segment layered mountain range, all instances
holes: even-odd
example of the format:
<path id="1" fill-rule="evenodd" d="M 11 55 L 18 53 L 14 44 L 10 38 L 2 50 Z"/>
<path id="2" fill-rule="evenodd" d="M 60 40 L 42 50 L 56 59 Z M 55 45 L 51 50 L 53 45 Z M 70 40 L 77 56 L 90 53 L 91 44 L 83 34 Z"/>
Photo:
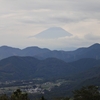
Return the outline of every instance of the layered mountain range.
<path id="1" fill-rule="evenodd" d="M 29 56 L 37 58 L 41 60 L 48 58 L 52 58 L 51 57 L 60 59 L 66 62 L 70 62 L 78 60 L 84 58 L 90 58 L 99 59 L 100 57 L 100 44 L 96 43 L 97 44 L 93 44 L 92 46 L 85 48 L 85 47 L 77 49 L 78 50 L 70 51 L 62 51 L 54 50 L 50 50 L 46 48 L 42 48 L 36 47 L 32 46 L 34 47 L 28 47 L 24 49 L 15 48 L 6 46 L 1 46 L 0 49 L 0 59 L 2 59 L 12 56 Z"/>
<path id="2" fill-rule="evenodd" d="M 85 77 L 84 74 L 85 72 L 86 77 L 86 79 L 95 77 L 100 74 L 97 73 L 93 71 L 95 71 L 99 72 L 99 67 L 96 66 L 100 66 L 100 59 L 99 61 L 100 55 L 100 44 L 95 44 L 91 46 L 86 48 L 80 48 L 74 51 L 55 51 L 57 50 L 52 51 L 46 48 L 42 49 L 38 47 L 29 47 L 22 50 L 21 49 L 4 46 L 0 47 L 0 58 L 2 59 L 0 62 L 0 79 L 3 80 L 14 80 L 29 79 L 38 78 L 51 79 L 56 78 L 54 79 L 70 77 L 74 76 L 74 79 L 76 76 L 76 79 L 82 79 L 80 78 Z M 86 74 L 92 72 L 96 74 Z M 81 75 L 78 75 L 79 74 Z"/>
<path id="3" fill-rule="evenodd" d="M 85 48 L 80 48 L 76 50 L 72 51 L 61 51 L 53 50 L 53 51 L 46 48 L 32 47 L 28 47 L 24 49 L 14 48 L 6 46 L 4 46 L 0 47 L 0 81 L 19 80 L 19 81 L 23 80 L 27 80 L 37 78 L 42 78 L 42 79 L 51 81 L 52 80 L 56 80 L 61 79 L 70 80 L 71 82 L 70 84 L 66 83 L 58 87 L 53 88 L 53 90 L 51 90 L 50 94 L 48 92 L 48 95 L 52 94 L 58 94 L 58 95 L 62 93 L 62 94 L 69 93 L 73 90 L 85 85 L 96 85 L 100 86 L 100 44 L 96 43 L 89 47 Z M 60 92 L 55 92 L 55 91 L 59 91 Z"/>

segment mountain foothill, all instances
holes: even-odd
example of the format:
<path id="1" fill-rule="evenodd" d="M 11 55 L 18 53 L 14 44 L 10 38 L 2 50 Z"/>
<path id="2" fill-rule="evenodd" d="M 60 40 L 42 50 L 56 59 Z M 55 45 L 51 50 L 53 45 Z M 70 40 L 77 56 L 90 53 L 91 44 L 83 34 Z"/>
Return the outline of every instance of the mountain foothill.
<path id="1" fill-rule="evenodd" d="M 0 47 L 0 79 L 1 81 L 18 80 L 27 80 L 35 78 L 41 78 L 51 80 L 56 79 L 54 80 L 61 79 L 69 79 L 74 81 L 75 82 L 74 86 L 75 84 L 74 88 L 84 85 L 89 85 L 93 83 L 95 85 L 96 85 L 100 84 L 100 80 L 99 82 L 100 76 L 100 44 L 96 43 L 97 44 L 94 44 L 89 47 L 80 48 L 76 50 L 72 51 L 66 51 L 50 50 L 46 48 L 32 47 L 28 47 L 24 49 L 15 48 L 11 47 L 5 46 Z M 60 89 L 62 88 L 60 87 L 59 87 Z M 66 88 L 66 85 L 65 86 Z"/>

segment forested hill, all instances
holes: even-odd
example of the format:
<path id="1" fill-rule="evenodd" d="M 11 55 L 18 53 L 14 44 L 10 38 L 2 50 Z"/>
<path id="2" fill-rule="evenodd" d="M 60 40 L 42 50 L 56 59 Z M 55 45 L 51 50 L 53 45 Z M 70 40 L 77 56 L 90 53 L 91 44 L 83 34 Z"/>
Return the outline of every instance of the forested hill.
<path id="1" fill-rule="evenodd" d="M 98 65 L 99 67 L 100 63 L 100 60 L 93 59 L 89 58 L 79 60 L 74 62 L 68 63 L 65 62 L 59 59 L 55 58 L 48 58 L 44 60 L 39 60 L 33 57 L 25 57 L 11 56 L 13 57 L 6 58 L 0 61 L 0 80 L 14 80 L 29 79 L 38 78 L 51 79 L 55 78 L 56 79 L 63 78 L 74 75 L 80 73 L 84 72 Z"/>

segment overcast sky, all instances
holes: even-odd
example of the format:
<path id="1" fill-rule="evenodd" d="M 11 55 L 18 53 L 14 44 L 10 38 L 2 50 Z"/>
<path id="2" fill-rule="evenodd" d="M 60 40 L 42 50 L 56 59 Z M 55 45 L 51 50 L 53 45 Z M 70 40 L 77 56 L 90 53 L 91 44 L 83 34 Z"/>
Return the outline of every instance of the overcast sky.
<path id="1" fill-rule="evenodd" d="M 100 43 L 100 0 L 0 0 L 0 46 L 5 45 L 16 47 L 23 48 L 30 46 L 36 46 L 48 48 L 53 49 L 59 48 L 74 47 L 79 47 L 88 46 L 95 43 Z M 34 38 L 30 38 L 28 37 L 33 36 L 49 28 L 52 27 L 61 27 L 73 35 L 69 37 L 58 38 L 56 39 L 40 39 L 33 37 Z"/>

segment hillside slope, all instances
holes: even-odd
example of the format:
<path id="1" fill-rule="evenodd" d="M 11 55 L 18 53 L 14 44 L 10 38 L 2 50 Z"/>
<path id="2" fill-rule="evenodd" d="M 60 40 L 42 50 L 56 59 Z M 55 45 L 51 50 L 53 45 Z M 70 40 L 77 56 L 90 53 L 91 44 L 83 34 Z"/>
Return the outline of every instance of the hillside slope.
<path id="1" fill-rule="evenodd" d="M 68 63 L 65 62 L 59 59 L 55 58 L 48 58 L 44 60 L 39 60 L 33 57 L 25 57 L 11 56 L 13 57 L 6 58 L 0 61 L 0 79 L 3 80 L 15 80 L 28 79 L 39 78 L 50 79 L 54 79 L 70 77 L 74 75 L 75 76 L 77 74 L 82 73 L 94 67 L 95 66 L 100 65 L 100 60 L 93 59 L 89 58 L 79 60 L 74 62 Z"/>

